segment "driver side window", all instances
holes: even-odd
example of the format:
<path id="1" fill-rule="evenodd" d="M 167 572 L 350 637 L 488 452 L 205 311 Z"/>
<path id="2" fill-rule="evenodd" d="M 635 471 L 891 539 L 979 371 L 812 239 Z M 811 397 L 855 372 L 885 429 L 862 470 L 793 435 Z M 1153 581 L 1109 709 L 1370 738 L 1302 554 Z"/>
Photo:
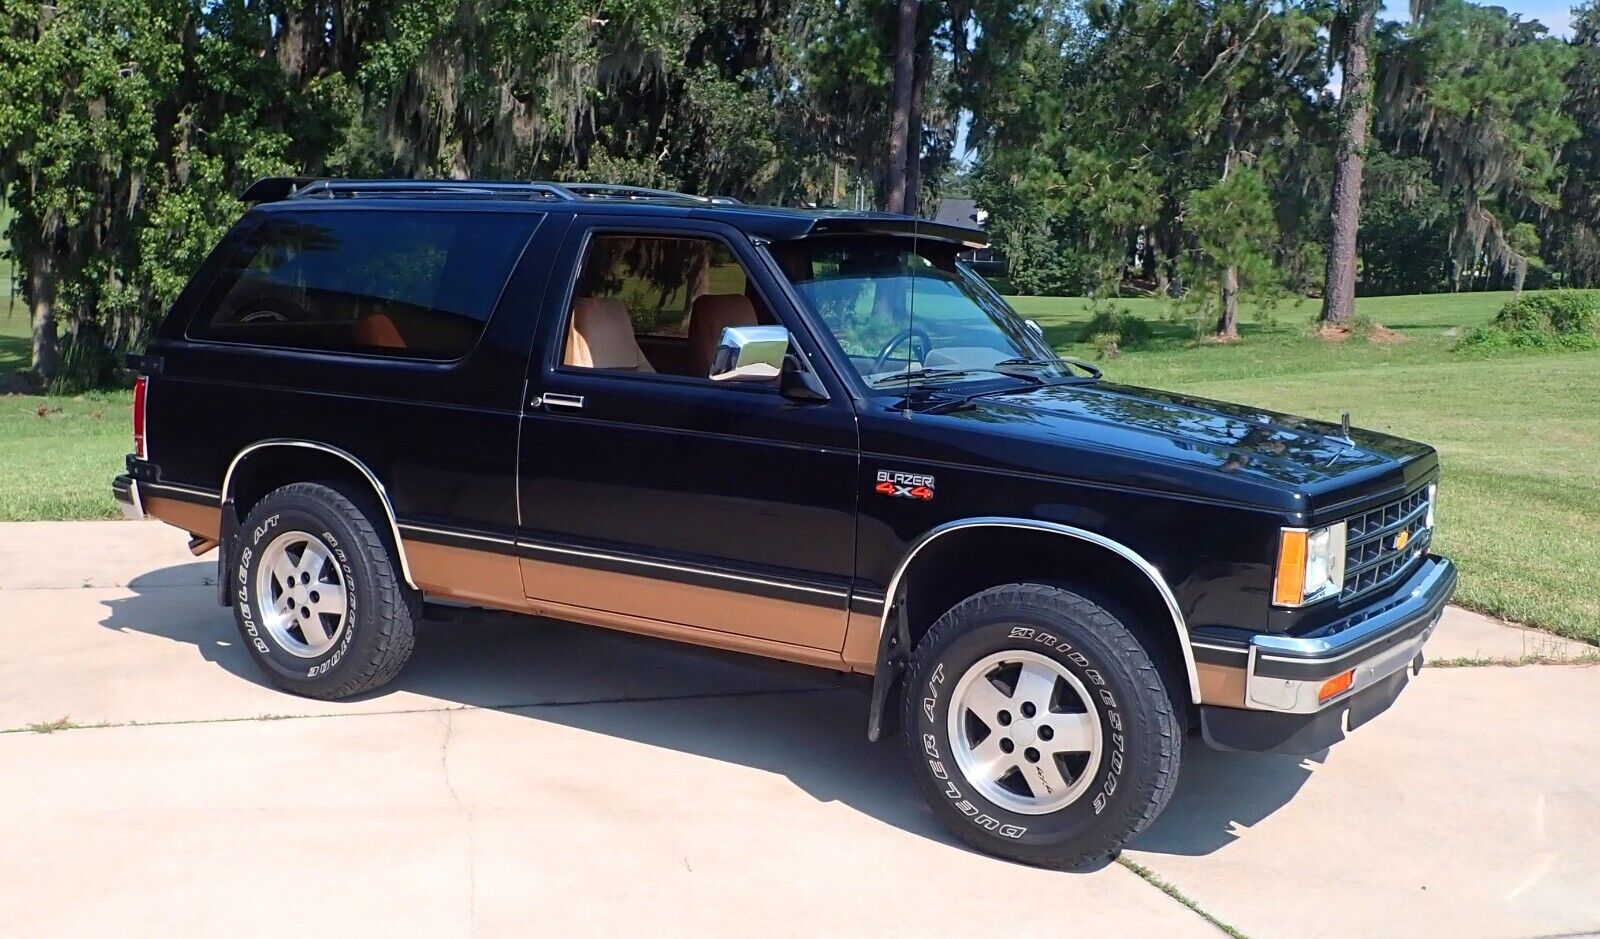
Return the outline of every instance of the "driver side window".
<path id="1" fill-rule="evenodd" d="M 723 328 L 777 323 L 751 284 L 744 268 L 725 243 L 709 238 L 609 233 L 593 236 L 587 246 L 568 314 L 562 360 L 564 367 L 707 378 Z"/>

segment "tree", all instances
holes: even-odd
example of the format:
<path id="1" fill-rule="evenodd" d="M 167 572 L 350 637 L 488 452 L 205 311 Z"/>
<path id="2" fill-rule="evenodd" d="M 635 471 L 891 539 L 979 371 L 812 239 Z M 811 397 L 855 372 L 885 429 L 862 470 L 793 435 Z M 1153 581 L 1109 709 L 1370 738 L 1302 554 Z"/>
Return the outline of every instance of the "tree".
<path id="1" fill-rule="evenodd" d="M 1551 264 L 1564 275 L 1563 283 L 1579 286 L 1600 285 L 1600 2 L 1590 1 L 1575 8 L 1571 46 L 1573 62 L 1564 78 L 1565 94 L 1561 109 L 1576 125 L 1578 135 L 1561 150 L 1558 171 L 1561 177 L 1558 206 L 1543 219 L 1541 238 L 1548 245 Z"/>
<path id="2" fill-rule="evenodd" d="M 1536 232 L 1516 227 L 1522 222 L 1541 218 L 1559 205 L 1559 154 L 1579 130 L 1562 106 L 1567 91 L 1564 79 L 1574 62 L 1574 48 L 1499 7 L 1482 7 L 1456 0 L 1448 0 L 1386 40 L 1390 48 L 1383 61 L 1379 123 L 1390 149 L 1400 155 L 1419 155 L 1434 164 L 1439 185 L 1452 194 L 1458 209 L 1451 234 L 1456 290 L 1486 276 L 1491 264 L 1518 284 L 1539 247 Z"/>
<path id="3" fill-rule="evenodd" d="M 1083 19 L 1067 11 L 1046 22 L 1045 39 L 1029 51 L 1044 87 L 1018 90 L 1024 101 L 1056 99 L 1048 108 L 999 111 L 986 122 L 977 190 L 994 217 L 993 227 L 1008 253 L 1044 233 L 1061 233 L 1054 257 L 1071 259 L 1071 278 L 1098 292 L 1115 292 L 1135 268 L 1155 273 L 1161 288 L 1187 273 L 1204 275 L 1205 289 L 1215 293 L 1218 332 L 1235 335 L 1240 292 L 1274 289 L 1254 264 L 1249 278 L 1226 262 L 1248 256 L 1259 243 L 1274 252 L 1276 236 L 1259 241 L 1260 228 L 1213 227 L 1192 206 L 1244 214 L 1275 230 L 1274 194 L 1303 191 L 1304 187 L 1277 184 L 1292 172 L 1324 80 L 1317 58 L 1319 22 L 1311 10 L 1247 0 L 1133 0 L 1090 4 Z M 1032 275 L 1017 276 L 1025 254 L 1013 256 L 1012 277 L 1027 285 Z M 1026 213 L 1021 220 L 1010 215 L 1019 202 Z M 1252 168 L 1237 181 L 1232 178 L 1240 167 Z"/>
<path id="4" fill-rule="evenodd" d="M 1360 235 L 1361 293 L 1368 295 L 1389 295 L 1432 292 L 1449 282 L 1452 260 L 1449 238 L 1450 226 L 1457 211 L 1449 195 L 1433 177 L 1433 166 L 1423 157 L 1396 158 L 1380 149 L 1372 154 L 1364 168 L 1362 222 Z"/>
<path id="5" fill-rule="evenodd" d="M 907 190 L 908 160 L 916 156 L 909 144 L 914 96 L 917 22 L 919 11 L 919 0 L 897 0 L 895 35 L 893 49 L 893 102 L 889 125 L 885 194 L 888 212 L 905 212 L 914 198 Z"/>
<path id="6" fill-rule="evenodd" d="M 1341 89 L 1338 111 L 1338 129 L 1329 212 L 1329 233 L 1321 321 L 1327 324 L 1344 324 L 1353 319 L 1356 276 L 1357 244 L 1361 213 L 1362 178 L 1369 129 L 1371 125 L 1372 85 L 1371 47 L 1374 37 L 1378 0 L 1341 0 L 1335 23 L 1334 45 L 1340 49 Z"/>

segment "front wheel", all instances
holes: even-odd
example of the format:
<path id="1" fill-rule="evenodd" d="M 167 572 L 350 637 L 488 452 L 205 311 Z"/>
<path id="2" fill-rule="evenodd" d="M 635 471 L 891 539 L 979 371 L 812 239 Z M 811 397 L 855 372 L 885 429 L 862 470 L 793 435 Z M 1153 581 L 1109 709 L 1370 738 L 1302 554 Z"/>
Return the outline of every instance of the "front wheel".
<path id="1" fill-rule="evenodd" d="M 1176 781 L 1182 739 L 1177 717 L 1157 670 L 1137 640 L 1106 610 L 1066 589 L 1034 584 L 1011 584 L 980 592 L 948 611 L 918 643 L 904 691 L 904 721 L 915 773 L 933 810 L 959 838 L 988 853 L 1048 868 L 1070 868 L 1107 861 L 1160 814 Z"/>

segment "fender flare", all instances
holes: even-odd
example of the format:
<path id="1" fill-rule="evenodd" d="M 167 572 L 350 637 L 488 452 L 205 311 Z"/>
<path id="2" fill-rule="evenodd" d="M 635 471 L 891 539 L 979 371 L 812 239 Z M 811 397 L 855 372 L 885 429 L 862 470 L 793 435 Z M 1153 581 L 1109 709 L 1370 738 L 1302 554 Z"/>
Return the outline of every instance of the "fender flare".
<path id="1" fill-rule="evenodd" d="M 890 655 L 890 640 L 897 624 L 891 624 L 891 615 L 900 608 L 896 601 L 905 576 L 920 552 L 939 537 L 955 531 L 981 527 L 1012 528 L 1046 532 L 1079 540 L 1108 551 L 1127 561 L 1144 574 L 1165 603 L 1178 639 L 1192 702 L 1198 704 L 1201 699 L 1198 673 L 1187 625 L 1174 593 L 1158 569 L 1140 554 L 1122 543 L 1091 531 L 1058 523 L 1012 517 L 973 517 L 947 522 L 928 531 L 916 540 L 903 556 L 888 584 L 880 626 L 879 648 L 873 685 L 868 735 L 874 742 L 880 736 L 883 712 L 897 671 Z"/>
<path id="2" fill-rule="evenodd" d="M 413 588 L 417 587 L 412 575 L 391 500 L 382 482 L 372 470 L 350 453 L 337 447 L 314 441 L 290 438 L 269 438 L 252 443 L 241 449 L 231 460 L 225 473 L 221 493 L 224 521 L 225 526 L 230 515 L 237 515 L 232 511 L 233 499 L 232 484 L 238 467 L 249 455 L 267 448 L 296 448 L 316 450 L 338 457 L 351 465 L 367 480 L 383 509 L 390 530 L 404 581 Z M 223 551 L 223 560 L 228 552 Z M 235 519 L 236 524 L 242 520 Z"/>

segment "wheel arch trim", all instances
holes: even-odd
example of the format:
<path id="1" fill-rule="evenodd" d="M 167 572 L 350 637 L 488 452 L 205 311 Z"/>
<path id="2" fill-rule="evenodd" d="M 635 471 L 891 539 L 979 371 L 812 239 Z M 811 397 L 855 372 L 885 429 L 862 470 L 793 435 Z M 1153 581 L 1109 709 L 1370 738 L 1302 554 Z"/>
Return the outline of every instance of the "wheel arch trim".
<path id="1" fill-rule="evenodd" d="M 879 626 L 880 649 L 886 649 L 888 644 L 882 641 L 890 629 L 890 617 L 905 576 L 922 550 L 942 536 L 956 531 L 983 527 L 1034 530 L 1077 539 L 1114 553 L 1141 571 L 1151 583 L 1166 605 L 1176 632 L 1193 703 L 1199 704 L 1201 697 L 1198 672 L 1185 619 L 1173 592 L 1159 570 L 1140 554 L 1122 543 L 1091 531 L 1059 523 L 1011 517 L 972 517 L 947 522 L 931 529 L 918 538 L 904 554 L 889 582 Z M 879 674 L 887 670 L 880 652 Z"/>
<path id="2" fill-rule="evenodd" d="M 231 505 L 233 496 L 232 484 L 238 467 L 252 454 L 268 448 L 295 448 L 319 451 L 335 456 L 347 462 L 359 472 L 372 488 L 383 508 L 398 556 L 403 578 L 410 587 L 416 588 L 392 503 L 386 488 L 376 474 L 360 460 L 345 450 L 321 442 L 292 438 L 268 438 L 249 444 L 237 452 L 230 462 L 224 476 L 221 493 L 223 507 Z"/>

